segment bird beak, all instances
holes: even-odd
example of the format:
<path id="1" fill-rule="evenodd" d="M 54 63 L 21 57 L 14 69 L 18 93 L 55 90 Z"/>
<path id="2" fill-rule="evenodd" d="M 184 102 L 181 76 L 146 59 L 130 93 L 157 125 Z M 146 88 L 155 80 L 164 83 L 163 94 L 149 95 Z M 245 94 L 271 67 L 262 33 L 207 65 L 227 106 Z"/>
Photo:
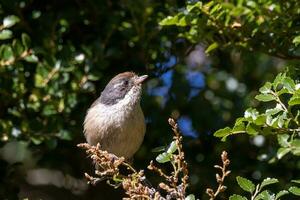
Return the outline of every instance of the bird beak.
<path id="1" fill-rule="evenodd" d="M 148 75 L 143 75 L 138 77 L 137 77 L 134 82 L 136 85 L 143 83 L 148 77 Z"/>

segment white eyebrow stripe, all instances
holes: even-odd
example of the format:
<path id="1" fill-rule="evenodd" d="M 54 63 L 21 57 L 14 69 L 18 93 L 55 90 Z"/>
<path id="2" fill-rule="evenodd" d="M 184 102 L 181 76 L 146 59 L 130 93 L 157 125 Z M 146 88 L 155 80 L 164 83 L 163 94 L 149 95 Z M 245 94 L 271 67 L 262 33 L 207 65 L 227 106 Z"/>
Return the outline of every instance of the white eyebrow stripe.
<path id="1" fill-rule="evenodd" d="M 121 81 L 120 83 L 114 84 L 113 88 L 115 88 L 123 84 Z"/>

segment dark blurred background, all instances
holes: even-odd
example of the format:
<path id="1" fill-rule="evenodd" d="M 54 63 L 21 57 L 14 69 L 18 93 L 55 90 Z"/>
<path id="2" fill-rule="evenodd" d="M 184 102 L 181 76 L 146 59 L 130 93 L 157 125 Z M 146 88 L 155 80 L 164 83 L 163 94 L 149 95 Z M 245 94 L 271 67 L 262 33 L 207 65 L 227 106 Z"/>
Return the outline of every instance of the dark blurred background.
<path id="1" fill-rule="evenodd" d="M 216 186 L 214 164 L 219 163 L 222 150 L 227 150 L 231 161 L 232 176 L 227 179 L 229 188 L 227 194 L 242 192 L 235 181 L 235 175 L 245 176 L 257 182 L 268 176 L 277 177 L 281 182 L 277 188 L 283 188 L 287 181 L 299 174 L 300 162 L 290 160 L 289 156 L 274 164 L 268 164 L 268 155 L 276 150 L 271 147 L 275 139 L 258 136 L 253 138 L 243 135 L 230 138 L 224 143 L 212 136 L 215 131 L 228 125 L 232 125 L 237 117 L 242 116 L 245 109 L 250 106 L 260 106 L 254 99 L 258 89 L 263 83 L 274 78 L 276 74 L 292 61 L 287 59 L 283 60 L 257 51 L 248 51 L 244 49 L 217 49 L 211 55 L 204 54 L 207 44 L 204 40 L 193 44 L 183 37 L 178 37 L 178 29 L 174 27 L 162 28 L 159 23 L 164 17 L 174 14 L 185 6 L 185 1 L 166 0 L 162 1 L 140 0 L 63 0 L 57 1 L 19 0 L 0 0 L 0 19 L 13 14 L 19 18 L 19 22 L 11 28 L 13 34 L 10 39 L 1 40 L 2 58 L 9 56 L 9 48 L 4 46 L 16 46 L 18 42 L 22 48 L 32 49 L 35 56 L 27 59 L 17 58 L 7 65 L 3 63 L 0 67 L 0 132 L 1 136 L 0 185 L 0 199 L 119 199 L 124 195 L 121 189 L 116 190 L 103 183 L 95 187 L 88 186 L 83 177 L 84 172 L 92 172 L 92 165 L 82 150 L 75 145 L 84 141 L 82 125 L 87 108 L 98 96 L 108 81 L 119 72 L 132 71 L 141 74 L 147 74 L 151 76 L 145 86 L 141 104 L 147 121 L 147 130 L 143 145 L 136 155 L 134 165 L 138 169 L 145 169 L 148 164 L 157 155 L 150 151 L 156 147 L 166 145 L 171 141 L 172 133 L 167 121 L 170 116 L 177 119 L 184 138 L 184 147 L 190 172 L 190 183 L 189 192 L 202 199 L 206 199 L 205 188 Z M 157 182 L 157 177 L 151 173 L 145 172 L 150 181 Z"/>

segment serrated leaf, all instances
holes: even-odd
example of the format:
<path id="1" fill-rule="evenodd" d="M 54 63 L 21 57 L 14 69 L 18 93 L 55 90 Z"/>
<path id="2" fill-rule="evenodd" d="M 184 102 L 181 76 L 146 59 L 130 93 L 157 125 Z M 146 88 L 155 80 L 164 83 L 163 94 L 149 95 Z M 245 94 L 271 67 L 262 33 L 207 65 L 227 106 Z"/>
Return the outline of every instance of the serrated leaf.
<path id="1" fill-rule="evenodd" d="M 284 74 L 286 73 L 279 73 L 276 77 L 273 83 L 274 85 L 274 89 L 276 90 L 279 84 L 281 84 L 283 79 L 284 79 L 286 75 Z"/>
<path id="2" fill-rule="evenodd" d="M 275 199 L 275 195 L 274 194 L 270 194 L 267 190 L 262 191 L 264 192 L 259 193 L 255 199 L 253 200 L 274 200 Z"/>
<path id="3" fill-rule="evenodd" d="M 292 93 L 290 92 L 289 91 L 289 90 L 285 88 L 280 89 L 278 92 L 275 93 L 279 96 L 283 94 Z"/>
<path id="4" fill-rule="evenodd" d="M 238 184 L 243 190 L 251 193 L 255 190 L 255 186 L 252 181 L 249 180 L 245 178 L 238 176 L 236 178 Z"/>
<path id="5" fill-rule="evenodd" d="M 261 126 L 259 125 L 264 125 L 266 122 L 266 115 L 262 114 L 264 115 L 261 115 L 257 116 L 257 117 L 254 122 L 256 123 L 254 124 Z"/>
<path id="6" fill-rule="evenodd" d="M 292 106 L 297 105 L 299 105 L 300 103 L 300 98 L 298 95 L 297 97 L 293 97 L 289 100 L 288 105 Z"/>
<path id="7" fill-rule="evenodd" d="M 282 190 L 278 192 L 275 197 L 275 200 L 277 200 L 281 197 L 287 194 L 288 194 L 290 193 L 286 190 Z"/>
<path id="8" fill-rule="evenodd" d="M 266 112 L 266 114 L 270 115 L 274 115 L 280 112 L 281 111 L 283 110 L 279 108 L 274 107 L 276 108 L 271 109 L 267 109 Z"/>
<path id="9" fill-rule="evenodd" d="M 246 119 L 250 118 L 254 120 L 256 120 L 259 114 L 259 112 L 254 108 L 249 108 L 244 112 L 244 116 Z"/>
<path id="10" fill-rule="evenodd" d="M 195 200 L 195 195 L 193 194 L 188 195 L 186 198 L 185 196 L 185 200 Z"/>
<path id="11" fill-rule="evenodd" d="M 228 127 L 224 127 L 226 128 L 220 129 L 214 133 L 214 136 L 217 137 L 221 137 L 228 136 L 230 134 L 231 130 L 232 129 Z"/>
<path id="12" fill-rule="evenodd" d="M 218 49 L 219 44 L 216 42 L 215 42 L 211 44 L 206 48 L 205 53 L 207 54 L 212 51 L 216 49 L 217 47 Z"/>
<path id="13" fill-rule="evenodd" d="M 8 30 L 4 30 L 0 31 L 0 40 L 4 40 L 9 39 L 12 37 L 12 31 Z"/>
<path id="14" fill-rule="evenodd" d="M 264 94 L 269 93 L 271 92 L 272 84 L 273 83 L 267 82 L 263 85 L 265 86 L 263 86 L 259 89 L 259 93 L 260 92 Z"/>
<path id="15" fill-rule="evenodd" d="M 160 163 L 165 163 L 170 161 L 171 159 L 171 157 L 172 155 L 168 153 L 165 152 L 160 154 L 156 157 L 156 161 Z"/>
<path id="16" fill-rule="evenodd" d="M 289 92 L 294 92 L 295 90 L 295 84 L 294 80 L 289 77 L 285 77 L 283 80 L 282 84 L 283 84 L 285 88 L 287 88 Z"/>
<path id="17" fill-rule="evenodd" d="M 256 99 L 263 102 L 267 102 L 275 100 L 276 98 L 274 95 L 270 94 L 258 94 L 260 95 L 256 95 L 255 98 Z"/>
<path id="18" fill-rule="evenodd" d="M 243 196 L 235 194 L 234 194 L 230 196 L 229 199 L 230 200 L 247 200 L 247 198 Z"/>
<path id="19" fill-rule="evenodd" d="M 285 115 L 280 115 L 278 118 L 277 124 L 279 128 L 282 128 L 285 122 Z"/>
<path id="20" fill-rule="evenodd" d="M 277 152 L 277 158 L 280 159 L 292 150 L 289 148 L 279 148 Z"/>
<path id="21" fill-rule="evenodd" d="M 293 155 L 300 156 L 300 139 L 295 139 L 291 141 L 291 151 Z"/>
<path id="22" fill-rule="evenodd" d="M 274 178 L 267 178 L 263 180 L 261 184 L 260 188 L 262 188 L 268 185 L 278 183 L 279 182 L 278 179 Z"/>
<path id="23" fill-rule="evenodd" d="M 3 21 L 3 27 L 6 28 L 12 27 L 14 25 L 20 21 L 20 20 L 17 16 L 13 15 L 11 15 L 6 17 L 5 17 Z"/>
<path id="24" fill-rule="evenodd" d="M 288 147 L 290 145 L 288 141 L 288 140 L 290 136 L 287 134 L 279 134 L 278 136 L 277 134 L 277 138 L 279 145 L 280 143 L 280 146 L 284 147 Z"/>
<path id="25" fill-rule="evenodd" d="M 293 186 L 289 188 L 289 192 L 291 192 L 293 194 L 297 196 L 300 196 L 300 188 L 295 186 Z"/>
<path id="26" fill-rule="evenodd" d="M 176 141 L 172 141 L 167 150 L 167 153 L 171 154 L 175 152 L 177 149 Z"/>
<path id="27" fill-rule="evenodd" d="M 258 132 L 258 128 L 255 124 L 249 123 L 248 124 L 246 127 L 246 132 L 251 135 L 256 135 Z"/>

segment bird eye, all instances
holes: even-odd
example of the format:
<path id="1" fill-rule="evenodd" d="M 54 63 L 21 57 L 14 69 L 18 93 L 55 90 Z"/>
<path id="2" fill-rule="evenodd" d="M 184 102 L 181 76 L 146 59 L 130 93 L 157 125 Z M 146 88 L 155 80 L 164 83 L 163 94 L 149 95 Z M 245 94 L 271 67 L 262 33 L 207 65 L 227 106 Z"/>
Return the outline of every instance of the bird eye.
<path id="1" fill-rule="evenodd" d="M 129 83 L 128 79 L 127 81 L 126 79 L 123 83 L 124 85 L 128 85 Z"/>

